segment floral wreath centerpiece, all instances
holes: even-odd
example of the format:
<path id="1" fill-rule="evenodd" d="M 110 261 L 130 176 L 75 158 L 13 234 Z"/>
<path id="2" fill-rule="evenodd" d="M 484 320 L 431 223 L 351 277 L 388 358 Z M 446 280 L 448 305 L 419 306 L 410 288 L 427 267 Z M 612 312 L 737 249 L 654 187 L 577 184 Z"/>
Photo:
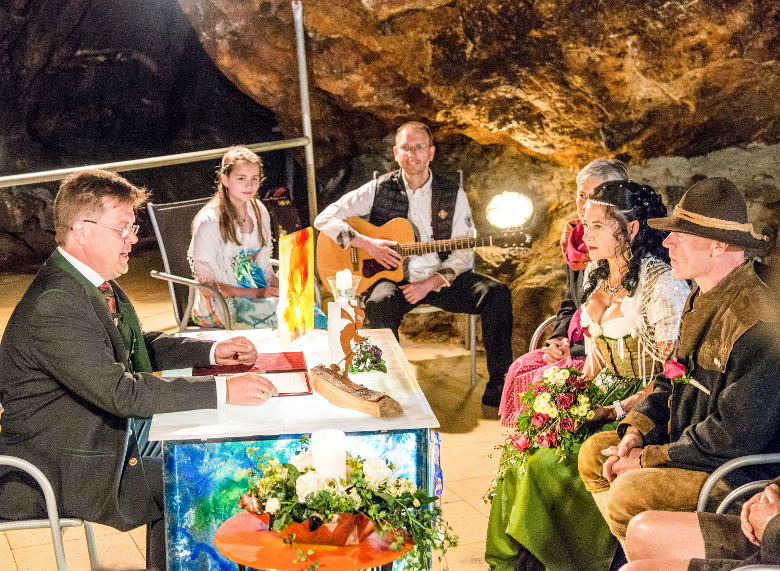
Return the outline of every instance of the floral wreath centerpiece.
<path id="1" fill-rule="evenodd" d="M 575 368 L 560 368 L 553 366 L 545 370 L 540 379 L 521 395 L 523 411 L 518 417 L 516 430 L 508 435 L 504 443 L 497 448 L 501 450 L 501 460 L 493 482 L 486 496 L 486 500 L 492 497 L 496 484 L 504 478 L 508 470 L 516 463 L 520 463 L 520 470 L 524 470 L 528 458 L 535 450 L 543 448 L 554 449 L 563 461 L 568 454 L 577 453 L 582 443 L 590 434 L 585 425 L 586 421 L 593 419 L 595 405 L 604 394 L 597 386 L 583 377 L 582 373 Z"/>
<path id="2" fill-rule="evenodd" d="M 286 463 L 281 463 L 266 453 L 259 457 L 256 449 L 250 448 L 248 452 L 256 464 L 250 471 L 250 490 L 240 498 L 239 506 L 267 521 L 270 529 L 280 533 L 285 544 L 298 548 L 294 562 L 309 562 L 308 570 L 314 571 L 319 565 L 315 552 L 308 545 L 355 545 L 375 532 L 389 544 L 389 548 L 403 553 L 404 569 L 429 569 L 430 550 L 440 551 L 439 562 L 449 548 L 457 545 L 457 536 L 452 535 L 452 528 L 441 518 L 441 508 L 433 503 L 439 498 L 429 496 L 426 490 L 418 488 L 406 478 L 392 478 L 393 464 L 378 458 L 363 459 L 346 454 L 346 478 L 325 478 L 312 467 L 312 455 L 308 437 L 304 435 L 299 442 L 303 451 Z"/>

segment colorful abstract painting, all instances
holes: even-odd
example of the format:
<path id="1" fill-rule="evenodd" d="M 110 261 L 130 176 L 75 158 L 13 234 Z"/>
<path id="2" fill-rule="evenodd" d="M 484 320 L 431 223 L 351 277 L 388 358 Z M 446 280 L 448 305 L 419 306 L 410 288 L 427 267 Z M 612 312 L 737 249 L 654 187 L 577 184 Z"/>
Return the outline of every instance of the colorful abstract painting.
<path id="1" fill-rule="evenodd" d="M 255 448 L 260 456 L 266 452 L 283 462 L 288 461 L 298 450 L 298 435 L 260 437 L 243 441 L 185 442 L 165 442 L 164 449 L 165 507 L 169 571 L 237 571 L 237 565 L 221 554 L 214 546 L 213 537 L 218 527 L 226 520 L 240 511 L 238 500 L 248 486 L 248 470 L 253 464 L 246 448 Z M 417 486 L 432 490 L 434 476 L 439 470 L 438 466 L 430 464 L 432 453 L 429 430 L 425 429 L 379 432 L 347 433 L 347 450 L 350 454 L 364 458 L 377 457 L 390 460 L 394 466 L 393 477 L 405 477 Z"/>
<path id="2" fill-rule="evenodd" d="M 282 345 L 289 343 L 314 329 L 314 285 L 313 281 L 314 249 L 313 231 L 311 227 L 279 238 L 279 273 L 280 291 L 279 304 L 277 309 L 279 338 Z"/>

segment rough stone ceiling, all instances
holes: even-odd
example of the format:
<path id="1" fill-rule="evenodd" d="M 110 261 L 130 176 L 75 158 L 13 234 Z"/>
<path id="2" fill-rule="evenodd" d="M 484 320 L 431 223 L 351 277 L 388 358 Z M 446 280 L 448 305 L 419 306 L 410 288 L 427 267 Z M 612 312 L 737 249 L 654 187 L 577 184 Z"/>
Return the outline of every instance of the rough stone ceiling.
<path id="1" fill-rule="evenodd" d="M 459 132 L 481 142 L 515 146 L 525 153 L 575 168 L 592 157 L 606 154 L 638 160 L 661 156 L 696 156 L 735 145 L 779 142 L 780 20 L 775 0 L 672 1 L 650 0 L 407 0 L 304 0 L 313 126 L 319 166 L 359 153 L 361 142 L 378 139 L 405 119 L 418 118 L 433 124 L 440 133 Z M 293 15 L 288 0 L 178 0 L 212 60 L 241 90 L 277 113 L 288 137 L 301 132 Z"/>

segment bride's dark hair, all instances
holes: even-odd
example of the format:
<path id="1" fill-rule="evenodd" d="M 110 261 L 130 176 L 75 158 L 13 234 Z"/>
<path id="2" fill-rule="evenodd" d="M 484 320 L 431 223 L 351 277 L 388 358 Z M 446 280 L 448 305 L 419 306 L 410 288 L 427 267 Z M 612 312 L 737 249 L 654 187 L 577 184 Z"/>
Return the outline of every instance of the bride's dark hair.
<path id="1" fill-rule="evenodd" d="M 651 228 L 647 223 L 647 219 L 666 217 L 667 211 L 660 195 L 649 186 L 630 181 L 609 181 L 601 184 L 595 188 L 589 200 L 606 204 L 606 218 L 617 221 L 617 229 L 615 234 L 621 253 L 628 262 L 628 272 L 623 275 L 621 283 L 628 296 L 632 296 L 637 289 L 642 259 L 649 255 L 669 263 L 668 251 L 661 244 L 669 233 Z M 607 259 L 603 259 L 596 262 L 596 267 L 590 274 L 584 288 L 582 301 L 583 304 L 601 281 L 609 278 L 610 272 Z M 639 229 L 632 241 L 628 229 L 628 222 L 639 221 Z"/>

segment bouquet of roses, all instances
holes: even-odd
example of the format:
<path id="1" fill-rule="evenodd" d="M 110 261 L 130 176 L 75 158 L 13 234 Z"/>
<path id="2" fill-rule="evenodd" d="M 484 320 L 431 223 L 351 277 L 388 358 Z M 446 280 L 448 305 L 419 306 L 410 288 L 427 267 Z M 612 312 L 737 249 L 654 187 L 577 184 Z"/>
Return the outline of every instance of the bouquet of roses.
<path id="1" fill-rule="evenodd" d="M 586 421 L 594 418 L 594 410 L 601 391 L 591 382 L 585 379 L 577 369 L 550 367 L 544 371 L 541 379 L 530 387 L 521 397 L 524 410 L 517 420 L 517 429 L 508 436 L 504 444 L 498 448 L 502 451 L 501 461 L 492 487 L 487 496 L 491 496 L 496 483 L 502 480 L 506 473 L 515 463 L 520 462 L 522 470 L 528 458 L 538 448 L 553 448 L 563 460 L 567 454 L 578 452 L 581 444 L 588 435 L 581 428 Z"/>
<path id="2" fill-rule="evenodd" d="M 255 448 L 247 451 L 256 463 L 256 467 L 250 470 L 250 489 L 240 500 L 239 506 L 257 515 L 268 514 L 270 528 L 281 533 L 285 544 L 298 545 L 295 534 L 289 530 L 306 521 L 304 530 L 314 531 L 346 514 L 355 514 L 370 521 L 368 532 L 375 531 L 386 539 L 391 549 L 405 552 L 404 545 L 410 539 L 414 545 L 403 557 L 404 569 L 413 570 L 429 569 L 430 550 L 440 550 L 439 562 L 449 547 L 457 546 L 457 538 L 442 517 L 441 510 L 425 489 L 419 489 L 406 478 L 392 478 L 393 464 L 378 458 L 363 459 L 347 455 L 346 480 L 325 479 L 312 468 L 311 452 L 306 450 L 291 459 L 289 463 L 281 463 L 267 453 L 260 455 Z M 308 562 L 307 571 L 312 571 L 319 566 L 315 551 L 298 549 L 296 562 Z M 301 448 L 308 448 L 308 437 L 302 437 Z"/>

